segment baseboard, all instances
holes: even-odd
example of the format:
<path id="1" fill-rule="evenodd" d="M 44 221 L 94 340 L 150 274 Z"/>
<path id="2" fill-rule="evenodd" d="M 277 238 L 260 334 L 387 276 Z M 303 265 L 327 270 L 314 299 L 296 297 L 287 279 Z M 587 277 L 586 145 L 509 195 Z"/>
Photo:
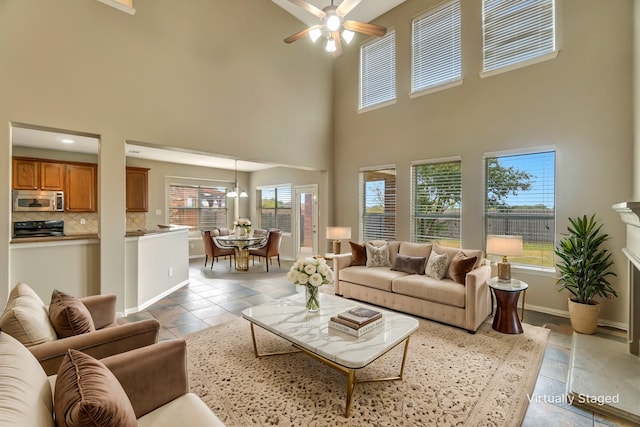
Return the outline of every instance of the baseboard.
<path id="1" fill-rule="evenodd" d="M 565 318 L 569 318 L 568 310 L 559 310 L 537 305 L 525 304 L 525 309 L 528 310 L 539 312 Z M 626 331 L 628 331 L 628 323 L 618 322 L 613 321 L 605 319 L 598 319 L 598 326 L 603 326 L 610 327 Z"/>
<path id="2" fill-rule="evenodd" d="M 151 299 L 146 301 L 143 303 L 135 307 L 125 309 L 125 315 L 136 313 L 140 311 L 144 310 L 148 307 L 186 285 L 186 284 L 190 283 L 189 279 L 188 279 L 180 283 L 165 291 Z"/>

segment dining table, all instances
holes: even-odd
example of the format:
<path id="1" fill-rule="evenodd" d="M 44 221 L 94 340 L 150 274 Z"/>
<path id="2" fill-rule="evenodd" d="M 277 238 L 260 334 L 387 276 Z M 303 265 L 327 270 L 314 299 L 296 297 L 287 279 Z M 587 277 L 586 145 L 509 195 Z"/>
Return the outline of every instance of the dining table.
<path id="1" fill-rule="evenodd" d="M 266 241 L 267 237 L 265 236 L 256 236 L 250 235 L 244 236 L 228 235 L 226 236 L 218 236 L 214 237 L 214 243 L 223 248 L 233 248 L 235 255 L 235 267 L 237 271 L 247 271 L 249 268 L 249 248 L 261 246 Z"/>

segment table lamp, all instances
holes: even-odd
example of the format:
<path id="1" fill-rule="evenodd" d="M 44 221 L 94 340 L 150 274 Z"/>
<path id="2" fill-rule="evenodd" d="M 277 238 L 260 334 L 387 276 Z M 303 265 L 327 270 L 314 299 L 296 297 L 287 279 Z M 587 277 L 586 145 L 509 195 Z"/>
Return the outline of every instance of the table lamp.
<path id="1" fill-rule="evenodd" d="M 340 254 L 341 239 L 351 239 L 351 227 L 327 226 L 326 229 L 326 235 L 327 239 L 333 240 L 333 254 Z"/>
<path id="2" fill-rule="evenodd" d="M 510 264 L 507 260 L 507 256 L 521 256 L 523 253 L 523 241 L 522 236 L 496 235 L 487 235 L 486 248 L 486 253 L 502 256 L 502 262 L 497 263 L 498 269 L 498 279 L 501 281 L 510 281 L 511 277 Z"/>

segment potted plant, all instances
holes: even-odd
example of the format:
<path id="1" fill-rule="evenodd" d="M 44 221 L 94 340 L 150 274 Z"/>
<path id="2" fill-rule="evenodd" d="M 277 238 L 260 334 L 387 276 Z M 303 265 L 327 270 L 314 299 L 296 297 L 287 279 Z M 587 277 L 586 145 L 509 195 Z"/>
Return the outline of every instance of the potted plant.
<path id="1" fill-rule="evenodd" d="M 594 296 L 607 297 L 618 297 L 616 292 L 607 280 L 608 276 L 617 276 L 609 269 L 613 264 L 610 253 L 601 245 L 609 239 L 608 234 L 601 232 L 602 225 L 597 222 L 594 214 L 590 218 L 586 216 L 569 219 L 570 224 L 567 228 L 568 232 L 555 249 L 555 254 L 560 260 L 556 265 L 560 274 L 558 279 L 559 291 L 566 289 L 572 294 L 568 301 L 569 314 L 572 327 L 577 333 L 592 334 L 596 331 L 600 307 L 599 303 L 593 300 Z"/>

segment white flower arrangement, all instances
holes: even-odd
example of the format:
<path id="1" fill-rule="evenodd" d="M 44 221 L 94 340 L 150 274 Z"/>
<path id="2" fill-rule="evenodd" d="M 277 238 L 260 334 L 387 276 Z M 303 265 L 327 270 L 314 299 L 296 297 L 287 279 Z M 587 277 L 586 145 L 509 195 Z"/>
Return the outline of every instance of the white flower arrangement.
<path id="1" fill-rule="evenodd" d="M 333 275 L 325 260 L 321 258 L 306 258 L 306 259 L 296 261 L 287 274 L 287 279 L 290 283 L 298 285 L 319 287 L 324 284 L 330 284 L 333 280 Z"/>
<path id="2" fill-rule="evenodd" d="M 252 225 L 250 220 L 245 218 L 241 218 L 235 221 L 234 222 L 234 226 L 237 227 L 251 227 L 251 225 Z"/>

